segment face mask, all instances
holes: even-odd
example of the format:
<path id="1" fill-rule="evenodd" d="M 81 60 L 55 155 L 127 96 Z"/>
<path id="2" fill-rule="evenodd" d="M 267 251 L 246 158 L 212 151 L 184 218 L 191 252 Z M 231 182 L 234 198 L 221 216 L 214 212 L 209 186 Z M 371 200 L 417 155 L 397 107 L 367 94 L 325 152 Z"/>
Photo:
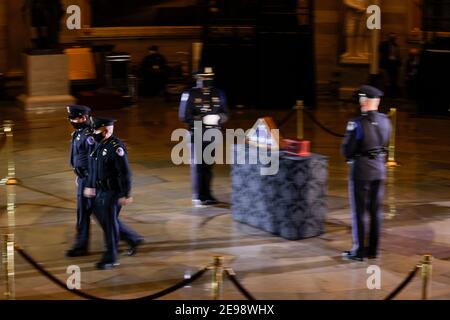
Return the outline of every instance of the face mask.
<path id="1" fill-rule="evenodd" d="M 101 133 L 94 133 L 93 136 L 94 140 L 98 143 L 100 143 L 104 138 L 103 132 L 99 132 Z"/>
<path id="2" fill-rule="evenodd" d="M 74 129 L 78 130 L 79 129 L 83 129 L 81 128 L 85 127 L 86 124 L 81 122 L 71 122 L 71 126 L 72 125 Z"/>

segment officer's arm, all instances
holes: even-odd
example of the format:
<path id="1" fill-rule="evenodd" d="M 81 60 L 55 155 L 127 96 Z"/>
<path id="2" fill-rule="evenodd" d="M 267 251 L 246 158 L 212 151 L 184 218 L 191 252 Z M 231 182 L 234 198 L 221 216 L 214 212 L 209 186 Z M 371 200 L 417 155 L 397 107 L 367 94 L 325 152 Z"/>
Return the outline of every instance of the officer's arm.
<path id="1" fill-rule="evenodd" d="M 180 121 L 187 123 L 191 128 L 194 124 L 194 121 L 192 111 L 192 101 L 190 93 L 186 91 L 182 93 L 179 109 L 179 117 Z"/>
<path id="2" fill-rule="evenodd" d="M 343 143 L 341 147 L 341 151 L 343 156 L 348 160 L 352 159 L 356 155 L 359 141 L 362 138 L 361 133 L 361 129 L 359 126 L 358 122 L 350 121 L 348 123 L 346 132 Z"/>
<path id="3" fill-rule="evenodd" d="M 219 114 L 220 118 L 220 124 L 222 124 L 228 121 L 230 112 L 229 111 L 229 110 L 226 97 L 223 91 L 221 91 L 220 94 L 221 106 Z"/>
<path id="4" fill-rule="evenodd" d="M 129 166 L 128 162 L 127 153 L 123 147 L 116 148 L 116 153 L 114 161 L 115 166 L 118 173 L 118 177 L 117 177 L 119 185 L 120 191 L 119 197 L 126 197 L 126 198 L 130 197 L 131 189 L 131 185 L 132 175 Z"/>

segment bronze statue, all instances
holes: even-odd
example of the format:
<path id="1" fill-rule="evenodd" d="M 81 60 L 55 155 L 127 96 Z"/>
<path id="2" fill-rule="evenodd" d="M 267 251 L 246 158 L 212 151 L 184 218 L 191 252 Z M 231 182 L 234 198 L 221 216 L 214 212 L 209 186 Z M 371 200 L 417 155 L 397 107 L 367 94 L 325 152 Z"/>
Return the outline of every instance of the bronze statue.
<path id="1" fill-rule="evenodd" d="M 31 21 L 31 26 L 35 31 L 35 37 L 32 37 L 33 49 L 48 49 L 57 48 L 59 43 L 60 21 L 64 13 L 61 2 L 60 0 L 25 0 L 22 8 L 22 12 L 30 11 Z"/>

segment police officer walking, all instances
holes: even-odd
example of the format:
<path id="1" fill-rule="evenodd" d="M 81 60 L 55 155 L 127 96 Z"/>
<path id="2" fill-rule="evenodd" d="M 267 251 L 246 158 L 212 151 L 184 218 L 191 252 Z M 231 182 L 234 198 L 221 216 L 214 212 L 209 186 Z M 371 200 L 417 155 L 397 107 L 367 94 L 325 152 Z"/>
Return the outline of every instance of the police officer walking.
<path id="1" fill-rule="evenodd" d="M 207 164 L 203 158 L 203 152 L 208 145 L 214 141 L 209 142 L 203 141 L 203 134 L 205 130 L 212 129 L 217 129 L 228 120 L 229 112 L 224 91 L 213 87 L 213 82 L 214 74 L 212 68 L 206 67 L 203 72 L 196 74 L 197 85 L 191 89 L 186 91 L 182 95 L 179 110 L 179 116 L 180 120 L 188 125 L 191 136 L 191 168 L 192 190 L 192 202 L 194 206 L 214 205 L 218 203 L 217 199 L 211 194 L 212 168 L 212 164 Z M 201 142 L 193 138 L 197 135 L 201 136 Z M 213 158 L 216 155 L 212 154 Z"/>
<path id="2" fill-rule="evenodd" d="M 362 115 L 348 122 L 346 134 L 342 146 L 342 152 L 350 165 L 349 194 L 352 211 L 352 223 L 353 249 L 343 252 L 343 257 L 361 262 L 365 257 L 372 259 L 377 258 L 379 247 L 379 240 L 382 218 L 381 209 L 384 192 L 384 182 L 386 174 L 386 158 L 387 148 L 391 131 L 391 125 L 387 115 L 377 112 L 383 92 L 371 86 L 363 85 L 358 91 Z M 369 212 L 370 222 L 368 247 L 365 249 L 365 229 L 364 218 L 367 210 Z"/>
<path id="3" fill-rule="evenodd" d="M 90 218 L 92 211 L 93 200 L 83 196 L 83 191 L 87 184 L 89 171 L 88 156 L 95 146 L 95 142 L 92 136 L 92 130 L 90 126 L 89 115 L 91 110 L 89 107 L 80 105 L 71 105 L 67 107 L 69 121 L 75 130 L 72 134 L 70 153 L 70 164 L 76 174 L 77 194 L 77 211 L 76 238 L 74 246 L 66 252 L 66 256 L 70 257 L 74 257 L 86 255 L 88 251 L 88 244 L 90 225 Z"/>
<path id="4" fill-rule="evenodd" d="M 132 202 L 131 191 L 131 173 L 128 162 L 127 151 L 122 141 L 117 138 L 113 135 L 114 124 L 115 120 L 102 118 L 92 118 L 94 131 L 93 136 L 97 144 L 91 155 L 92 167 L 91 173 L 88 185 L 84 192 L 87 197 L 95 197 L 94 206 L 94 213 L 103 229 L 107 250 L 101 260 L 96 266 L 99 269 L 107 269 L 112 268 L 118 265 L 117 257 L 119 239 L 127 242 L 129 246 L 126 255 L 134 255 L 137 247 L 143 242 L 143 238 L 118 219 L 118 216 L 122 206 L 126 205 Z"/>

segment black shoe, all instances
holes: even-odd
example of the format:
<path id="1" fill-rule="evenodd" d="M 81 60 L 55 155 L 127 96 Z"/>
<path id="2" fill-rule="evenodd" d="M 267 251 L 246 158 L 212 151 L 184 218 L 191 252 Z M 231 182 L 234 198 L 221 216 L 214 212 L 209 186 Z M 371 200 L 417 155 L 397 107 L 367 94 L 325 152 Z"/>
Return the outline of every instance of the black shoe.
<path id="1" fill-rule="evenodd" d="M 143 239 L 139 239 L 139 240 L 131 245 L 130 246 L 125 252 L 124 255 L 127 256 L 131 256 L 135 255 L 137 251 L 137 247 L 141 245 L 144 242 Z"/>
<path id="2" fill-rule="evenodd" d="M 73 248 L 65 252 L 66 257 L 75 257 L 84 256 L 88 255 L 88 253 L 87 249 L 81 248 Z"/>
<path id="3" fill-rule="evenodd" d="M 220 204 L 218 203 L 220 202 L 216 199 L 212 197 L 210 198 L 209 198 L 203 201 L 201 201 L 201 204 L 204 206 L 208 206 Z"/>
<path id="4" fill-rule="evenodd" d="M 120 263 L 116 262 L 111 262 L 101 261 L 96 264 L 96 268 L 102 270 L 111 269 L 115 267 L 120 265 Z"/>
<path id="5" fill-rule="evenodd" d="M 363 257 L 360 255 L 355 254 L 350 251 L 345 251 L 342 253 L 342 257 L 345 259 L 357 261 L 363 261 Z"/>
<path id="6" fill-rule="evenodd" d="M 368 254 L 367 257 L 369 259 L 376 259 L 379 257 L 375 254 Z"/>

